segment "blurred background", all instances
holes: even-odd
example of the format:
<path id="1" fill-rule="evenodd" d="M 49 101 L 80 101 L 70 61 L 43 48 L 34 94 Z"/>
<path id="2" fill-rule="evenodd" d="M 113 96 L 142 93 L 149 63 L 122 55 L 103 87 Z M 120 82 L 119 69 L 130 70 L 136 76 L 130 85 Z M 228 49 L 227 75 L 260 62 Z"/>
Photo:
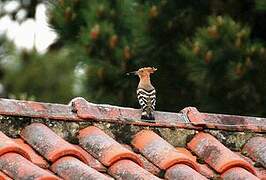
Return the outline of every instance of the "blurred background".
<path id="1" fill-rule="evenodd" d="M 148 0 L 63 0 L 0 0 L 0 93 L 1 97 L 60 103 L 68 103 L 73 97 L 81 96 L 92 102 L 99 103 L 105 103 L 122 106 L 138 107 L 135 90 L 138 82 L 138 78 L 124 75 L 127 71 L 132 71 L 144 66 L 153 66 L 159 69 L 152 77 L 153 83 L 157 90 L 157 109 L 167 111 L 178 111 L 187 106 L 196 106 L 200 111 L 233 114 L 262 116 L 266 115 L 266 12 L 266 0 Z"/>

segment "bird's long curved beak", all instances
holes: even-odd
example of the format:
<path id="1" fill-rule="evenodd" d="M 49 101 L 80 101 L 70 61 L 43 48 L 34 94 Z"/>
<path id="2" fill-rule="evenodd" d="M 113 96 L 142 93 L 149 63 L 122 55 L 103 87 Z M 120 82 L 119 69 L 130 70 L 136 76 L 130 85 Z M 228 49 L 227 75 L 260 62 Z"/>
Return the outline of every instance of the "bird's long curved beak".
<path id="1" fill-rule="evenodd" d="M 134 71 L 126 73 L 126 75 L 137 75 L 137 71 Z"/>

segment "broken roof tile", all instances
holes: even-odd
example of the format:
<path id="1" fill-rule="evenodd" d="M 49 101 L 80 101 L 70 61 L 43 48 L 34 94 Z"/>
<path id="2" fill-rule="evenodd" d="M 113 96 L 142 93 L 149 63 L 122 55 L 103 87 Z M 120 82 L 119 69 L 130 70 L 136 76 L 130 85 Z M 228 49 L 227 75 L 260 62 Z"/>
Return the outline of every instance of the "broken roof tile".
<path id="1" fill-rule="evenodd" d="M 199 112 L 195 107 L 187 107 L 183 109 L 182 108 L 181 112 L 187 115 L 190 122 L 195 125 L 204 125 L 207 123 L 203 120 L 206 118 L 206 114 L 205 116 L 204 114 Z"/>
<path id="2" fill-rule="evenodd" d="M 189 148 L 219 173 L 222 173 L 227 170 L 233 167 L 242 167 L 250 171 L 251 173 L 256 174 L 256 173 L 253 167 L 246 161 L 236 154 L 231 151 L 227 148 L 215 138 L 211 135 L 207 133 L 199 132 L 201 133 L 196 134 L 192 140 L 188 143 L 188 148 Z"/>
<path id="3" fill-rule="evenodd" d="M 51 170 L 57 174 L 62 178 L 66 180 L 82 179 L 97 180 L 110 180 L 113 178 L 110 178 L 101 173 L 94 169 L 88 166 L 78 159 L 74 157 L 68 156 L 64 156 L 53 163 L 51 167 Z"/>
<path id="4" fill-rule="evenodd" d="M 111 175 L 115 178 L 118 179 L 133 179 L 152 180 L 158 180 L 160 179 L 141 167 L 139 165 L 132 161 L 127 159 L 122 159 L 124 160 L 120 160 L 115 163 L 110 167 L 109 166 L 108 173 Z"/>
<path id="5" fill-rule="evenodd" d="M 162 138 L 152 131 L 148 130 L 143 130 L 138 133 L 137 133 L 132 141 L 132 145 L 140 151 L 146 158 L 159 167 L 164 170 L 178 163 L 182 163 L 186 164 L 190 166 L 194 169 L 199 170 L 199 168 L 197 165 L 190 156 L 188 156 L 185 154 L 178 152 L 175 148 Z"/>
<path id="6" fill-rule="evenodd" d="M 88 163 L 86 159 L 80 151 L 73 145 L 69 143 L 60 137 L 49 128 L 46 126 L 40 123 L 32 123 L 32 124 L 24 128 L 22 132 L 21 133 L 21 137 L 36 150 L 48 160 L 52 162 L 56 161 L 58 159 L 63 156 L 70 155 L 72 155 L 78 158 L 83 161 L 83 162 Z"/>
<path id="7" fill-rule="evenodd" d="M 253 137 L 255 138 L 251 138 L 245 145 L 242 150 L 242 152 L 250 157 L 255 161 L 261 163 L 266 169 L 266 138 L 262 137 Z"/>
<path id="8" fill-rule="evenodd" d="M 36 179 L 43 180 L 48 179 L 53 180 L 57 180 L 61 179 L 59 178 L 45 170 L 32 163 L 19 154 L 17 153 L 7 153 L 1 156 L 0 157 L 0 169 L 9 176 L 13 178 L 14 179 Z"/>
<path id="9" fill-rule="evenodd" d="M 138 164 L 142 166 L 142 162 L 141 161 L 137 155 L 131 151 L 127 149 L 113 139 L 98 128 L 94 126 L 90 126 L 80 131 L 78 136 L 80 145 L 96 158 L 102 163 L 107 166 L 111 165 L 115 162 L 121 159 L 130 159 Z"/>

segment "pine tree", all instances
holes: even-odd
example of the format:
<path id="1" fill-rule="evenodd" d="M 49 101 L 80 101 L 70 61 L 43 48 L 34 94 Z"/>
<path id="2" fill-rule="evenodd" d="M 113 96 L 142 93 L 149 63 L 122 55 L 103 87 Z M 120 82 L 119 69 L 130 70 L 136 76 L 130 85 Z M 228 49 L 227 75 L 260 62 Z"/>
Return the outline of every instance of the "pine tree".
<path id="1" fill-rule="evenodd" d="M 82 96 L 89 101 L 100 103 L 108 103 L 117 105 L 137 107 L 136 95 L 137 77 L 127 77 L 124 73 L 146 66 L 153 66 L 158 68 L 158 72 L 152 78 L 158 97 L 157 109 L 171 111 L 179 110 L 186 106 L 197 106 L 200 110 L 240 114 L 263 114 L 265 105 L 265 83 L 263 82 L 265 62 L 264 43 L 266 39 L 265 32 L 265 12 L 260 1 L 239 0 L 230 2 L 217 0 L 207 1 L 198 1 L 190 0 L 186 1 L 152 0 L 148 1 L 138 0 L 117 1 L 113 0 L 89 0 L 85 1 L 77 0 L 49 0 L 47 4 L 49 8 L 48 16 L 52 28 L 57 32 L 59 37 L 46 54 L 40 55 L 35 52 L 20 52 L 12 51 L 13 65 L 4 67 L 3 80 L 8 90 L 8 94 L 33 96 L 40 101 L 60 102 L 67 103 L 73 96 Z M 33 12 L 35 4 L 42 1 L 31 0 L 29 11 Z M 57 77 L 50 81 L 45 81 L 44 76 Z M 16 17 L 16 11 L 12 17 Z M 208 21 L 209 16 L 213 17 Z"/>
<path id="2" fill-rule="evenodd" d="M 136 62 L 133 61 L 134 53 L 134 36 L 131 27 L 131 18 L 133 18 L 131 10 L 135 1 L 111 1 L 107 0 L 103 1 L 91 0 L 89 1 L 62 1 L 54 6 L 51 15 L 51 22 L 53 26 L 58 32 L 64 44 L 69 42 L 73 48 L 73 61 L 81 63 L 80 67 L 83 68 L 86 73 L 85 90 L 84 88 L 83 93 L 87 99 L 95 101 L 99 103 L 104 103 L 123 104 L 132 99 L 132 92 L 123 90 L 132 88 L 128 80 L 125 75 L 127 71 L 134 70 Z"/>
<path id="3" fill-rule="evenodd" d="M 265 60 L 266 56 L 265 48 L 261 43 L 251 40 L 249 27 L 236 22 L 232 18 L 228 17 L 216 16 L 218 17 L 210 17 L 207 27 L 199 28 L 196 33 L 191 42 L 185 43 L 181 46 L 180 51 L 188 61 L 191 69 L 190 78 L 196 85 L 199 100 L 203 108 L 213 111 L 217 111 L 238 114 L 250 114 L 255 113 L 260 114 L 264 112 L 263 107 L 265 107 L 266 84 L 263 82 L 266 62 Z"/>
<path id="4" fill-rule="evenodd" d="M 190 89 L 191 85 L 186 79 L 187 69 L 184 60 L 179 58 L 178 50 L 178 43 L 184 40 L 188 35 L 192 35 L 195 28 L 204 22 L 208 12 L 208 3 L 204 2 L 197 3 L 193 1 L 186 2 L 178 1 L 138 1 L 134 0 L 124 1 L 93 0 L 85 1 L 75 1 L 63 0 L 59 3 L 55 3 L 52 9 L 50 17 L 51 23 L 60 35 L 60 41 L 64 44 L 72 45 L 74 61 L 81 62 L 86 72 L 86 77 L 84 94 L 87 99 L 101 103 L 109 103 L 127 106 L 137 106 L 135 91 L 137 84 L 137 78 L 125 77 L 125 73 L 139 68 L 145 66 L 153 66 L 158 67 L 159 72 L 152 78 L 158 90 L 158 109 L 173 110 L 179 109 L 193 102 L 193 89 Z M 198 16 L 198 22 L 191 24 L 190 22 Z M 202 7 L 202 11 L 194 11 L 197 7 Z M 172 98 L 167 98 L 170 93 Z"/>

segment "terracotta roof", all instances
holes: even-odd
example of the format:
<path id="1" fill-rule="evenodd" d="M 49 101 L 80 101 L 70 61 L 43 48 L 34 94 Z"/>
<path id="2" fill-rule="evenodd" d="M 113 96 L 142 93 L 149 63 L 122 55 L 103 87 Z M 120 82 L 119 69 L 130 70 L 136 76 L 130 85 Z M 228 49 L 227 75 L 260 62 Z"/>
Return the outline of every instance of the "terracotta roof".
<path id="1" fill-rule="evenodd" d="M 0 125 L 0 159 L 0 180 L 5 179 L 99 179 L 191 179 L 198 180 L 202 179 L 221 178 L 229 180 L 248 179 L 266 179 L 266 131 L 264 118 L 221 115 L 202 113 L 193 108 L 188 108 L 184 110 L 188 115 L 177 113 L 156 112 L 156 123 L 138 121 L 140 114 L 139 110 L 128 108 L 123 108 L 106 105 L 96 105 L 79 98 L 74 100 L 68 105 L 53 104 L 2 99 L 0 103 L 0 114 L 5 125 L 9 123 L 11 133 Z M 230 148 L 228 139 L 237 138 L 231 134 L 236 133 L 231 130 L 236 130 L 238 139 L 234 141 L 237 145 Z M 62 123 L 69 128 L 60 132 L 54 126 L 62 126 L 58 122 Z M 177 146 L 175 142 L 179 137 L 185 139 L 183 145 Z M 184 137 L 183 130 L 188 133 Z M 27 121 L 25 118 L 36 119 Z M 19 120 L 23 124 L 17 124 Z M 134 131 L 131 127 L 137 127 Z M 12 121 L 10 117 L 16 118 Z M 243 135 L 248 136 L 246 140 Z M 12 133 L 15 128 L 16 132 Z M 72 138 L 64 138 L 68 136 Z"/>

